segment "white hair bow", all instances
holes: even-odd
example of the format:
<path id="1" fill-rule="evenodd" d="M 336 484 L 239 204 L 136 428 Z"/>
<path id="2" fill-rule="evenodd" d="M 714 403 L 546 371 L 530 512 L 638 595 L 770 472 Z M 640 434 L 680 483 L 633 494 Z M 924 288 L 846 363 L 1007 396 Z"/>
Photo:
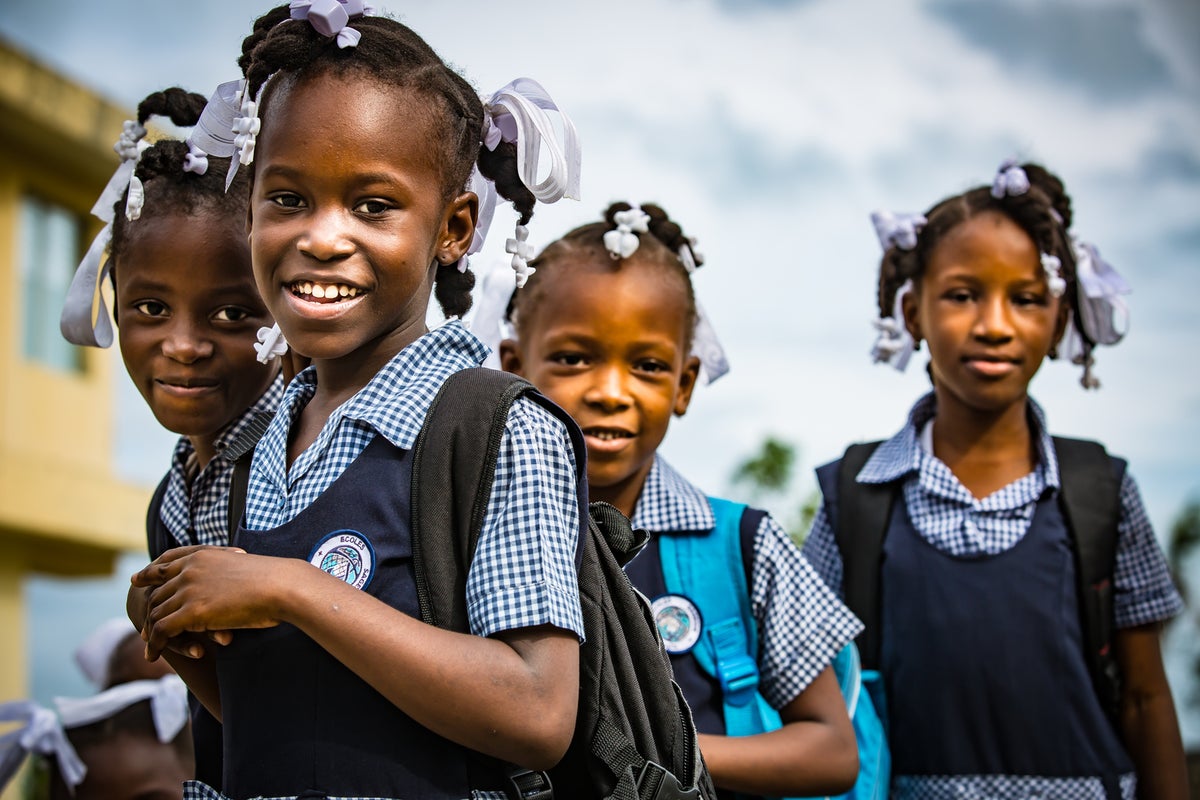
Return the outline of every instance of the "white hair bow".
<path id="1" fill-rule="evenodd" d="M 253 345 L 257 354 L 257 359 L 260 363 L 267 364 L 274 358 L 282 357 L 288 350 L 288 345 L 279 326 L 276 322 L 270 327 L 259 327 L 256 337 L 258 341 Z"/>
<path id="2" fill-rule="evenodd" d="M 729 372 L 730 366 L 728 358 L 709 319 L 698 300 L 696 300 L 696 309 L 697 317 L 693 334 L 692 354 L 699 358 L 701 364 L 700 377 L 703 384 L 708 385 L 714 382 Z M 690 240 L 680 247 L 678 255 L 690 277 L 694 274 L 698 267 L 694 240 Z"/>
<path id="3" fill-rule="evenodd" d="M 916 347 L 916 343 L 904 324 L 903 307 L 904 298 L 914 289 L 912 279 L 905 281 L 896 292 L 891 317 L 880 317 L 873 321 L 873 325 L 879 333 L 871 351 L 873 363 L 887 363 L 900 372 L 904 372 Z"/>
<path id="4" fill-rule="evenodd" d="M 638 206 L 614 213 L 615 229 L 606 232 L 603 236 L 603 242 L 613 259 L 628 258 L 634 254 L 639 247 L 640 241 L 636 233 L 648 233 L 650 217 Z"/>
<path id="5" fill-rule="evenodd" d="M 339 48 L 355 47 L 361 39 L 361 32 L 348 26 L 350 19 L 371 12 L 362 0 L 290 0 L 290 19 L 307 21 L 320 35 L 328 37 L 336 37 Z"/>
<path id="6" fill-rule="evenodd" d="M 160 742 L 167 743 L 173 740 L 188 722 L 189 712 L 186 686 L 177 674 L 169 674 L 157 679 L 138 680 L 117 685 L 95 695 L 84 698 L 54 698 L 64 728 L 68 729 L 92 724 L 111 717 L 122 710 L 139 702 L 149 700 L 157 737 Z"/>
<path id="7" fill-rule="evenodd" d="M 998 200 L 1006 196 L 1018 196 L 1026 193 L 1031 186 L 1027 175 L 1016 159 L 1005 159 L 998 169 L 991 190 L 991 195 Z"/>
<path id="8" fill-rule="evenodd" d="M 904 250 L 913 250 L 916 246 L 919 234 L 927 222 L 926 216 L 918 213 L 897 213 L 881 210 L 871 212 L 870 217 L 881 245 L 885 251 L 894 246 Z"/>
<path id="9" fill-rule="evenodd" d="M 86 767 L 67 738 L 62 725 L 53 712 L 28 699 L 0 704 L 0 723 L 19 723 L 19 727 L 0 736 L 0 790 L 4 789 L 13 778 L 29 753 L 55 757 L 64 781 L 71 790 L 82 783 L 87 771 Z"/>

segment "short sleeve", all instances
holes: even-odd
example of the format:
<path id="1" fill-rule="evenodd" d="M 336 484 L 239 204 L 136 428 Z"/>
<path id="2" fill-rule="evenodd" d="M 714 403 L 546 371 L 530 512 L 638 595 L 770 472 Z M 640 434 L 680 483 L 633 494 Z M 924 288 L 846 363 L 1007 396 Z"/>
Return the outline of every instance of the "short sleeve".
<path id="1" fill-rule="evenodd" d="M 809 534 L 804 544 L 803 555 L 828 587 L 839 597 L 843 596 L 843 563 L 838 549 L 832 524 L 826 508 L 822 503 L 816 514 Z"/>
<path id="2" fill-rule="evenodd" d="M 574 557 L 580 529 L 580 509 L 577 495 L 575 456 L 564 424 L 532 400 L 520 397 L 511 408 L 497 460 L 495 478 L 482 530 L 468 578 L 466 590 L 470 628 L 475 635 L 487 636 L 510 630 L 549 624 L 573 632 L 583 640 L 583 626 Z"/>
<path id="3" fill-rule="evenodd" d="M 1115 596 L 1114 602 L 1116 623 L 1119 628 L 1127 628 L 1170 619 L 1182 610 L 1183 602 L 1171 579 L 1166 560 L 1156 538 L 1134 478 L 1126 471 L 1121 485 L 1116 562 L 1114 578 Z"/>
<path id="4" fill-rule="evenodd" d="M 765 699 L 775 708 L 782 708 L 793 700 L 832 662 L 837 653 L 861 631 L 862 624 L 827 586 L 786 532 L 772 517 L 768 516 L 761 521 L 755 538 L 751 594 L 752 607 L 760 632 L 760 689 Z"/>

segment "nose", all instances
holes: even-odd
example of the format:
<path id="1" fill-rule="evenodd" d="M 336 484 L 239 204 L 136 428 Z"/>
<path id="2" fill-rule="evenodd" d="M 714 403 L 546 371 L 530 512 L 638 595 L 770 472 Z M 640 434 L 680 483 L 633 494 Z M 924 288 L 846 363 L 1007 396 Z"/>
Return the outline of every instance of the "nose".
<path id="1" fill-rule="evenodd" d="M 978 315 L 973 332 L 978 339 L 990 342 L 1005 342 L 1013 337 L 1013 328 L 1010 303 L 1006 297 L 999 295 L 988 295 L 982 299 L 978 306 Z"/>
<path id="2" fill-rule="evenodd" d="M 317 209 L 310 217 L 308 225 L 297 243 L 298 249 L 303 253 L 320 261 L 330 261 L 346 257 L 354 252 L 355 247 L 353 241 L 348 235 L 348 221 L 341 209 L 331 208 L 324 210 Z"/>
<path id="3" fill-rule="evenodd" d="M 162 352 L 168 358 L 182 364 L 191 364 L 212 356 L 214 351 L 213 341 L 206 335 L 204 326 L 185 318 L 176 317 L 166 334 L 162 343 Z"/>
<path id="4" fill-rule="evenodd" d="M 600 408 L 607 412 L 619 411 L 632 405 L 632 398 L 628 390 L 626 371 L 615 365 L 608 365 L 594 371 L 594 379 L 589 386 L 584 395 L 584 401 L 589 404 Z"/>

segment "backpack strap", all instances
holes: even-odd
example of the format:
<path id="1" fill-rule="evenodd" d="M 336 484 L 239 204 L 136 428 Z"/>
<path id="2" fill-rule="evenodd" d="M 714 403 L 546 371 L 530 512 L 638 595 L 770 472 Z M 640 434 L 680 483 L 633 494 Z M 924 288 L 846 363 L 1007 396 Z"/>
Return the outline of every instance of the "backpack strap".
<path id="1" fill-rule="evenodd" d="M 857 476 L 881 442 L 850 445 L 838 464 L 836 474 L 836 517 L 833 521 L 835 538 L 843 562 L 843 594 L 846 604 L 864 624 L 864 630 L 858 639 L 864 669 L 877 669 L 880 661 L 880 612 L 879 583 L 884 539 L 899 486 L 897 482 L 882 484 L 865 484 L 857 482 Z"/>
<path id="2" fill-rule="evenodd" d="M 757 625 L 753 617 L 742 543 L 743 521 L 749 514 L 746 505 L 709 497 L 717 524 L 712 531 L 696 533 L 671 533 L 658 537 L 665 586 L 668 592 L 686 597 L 698 606 L 701 615 L 702 633 L 692 652 L 702 669 L 717 680 L 721 686 L 727 735 L 749 735 L 776 729 L 781 726 L 779 715 L 759 693 Z M 760 522 L 763 512 L 754 512 Z"/>
<path id="3" fill-rule="evenodd" d="M 1120 505 L 1120 488 L 1126 465 L 1122 459 L 1112 457 L 1098 442 L 1054 437 L 1054 445 L 1059 464 L 1061 488 L 1060 504 L 1074 544 L 1077 582 L 1085 655 L 1101 705 L 1114 721 L 1119 719 L 1121 691 L 1120 674 L 1114 651 L 1115 621 L 1113 575 L 1115 571 Z"/>
<path id="4" fill-rule="evenodd" d="M 276 412 L 257 411 L 237 437 L 226 446 L 223 457 L 233 462 L 233 473 L 230 486 L 227 519 L 230 544 L 236 541 L 239 526 L 246 506 L 250 473 L 254 449 L 268 428 Z"/>
<path id="5" fill-rule="evenodd" d="M 161 509 L 164 502 L 170 476 L 169 472 L 160 482 L 154 492 L 147 510 L 146 525 L 146 536 L 148 552 L 151 560 L 156 559 L 167 550 L 178 545 L 161 519 Z"/>

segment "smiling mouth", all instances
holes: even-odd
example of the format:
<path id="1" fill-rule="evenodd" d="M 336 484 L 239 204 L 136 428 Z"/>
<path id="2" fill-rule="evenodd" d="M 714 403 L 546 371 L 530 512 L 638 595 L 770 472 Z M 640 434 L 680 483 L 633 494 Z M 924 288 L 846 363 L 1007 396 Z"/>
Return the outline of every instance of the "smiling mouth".
<path id="1" fill-rule="evenodd" d="M 289 285 L 290 292 L 295 296 L 308 302 L 325 303 L 336 303 L 352 299 L 360 295 L 365 294 L 365 290 L 345 284 L 333 283 L 321 283 L 309 281 L 298 281 Z"/>
<path id="2" fill-rule="evenodd" d="M 583 429 L 583 433 L 587 436 L 604 442 L 633 438 L 633 434 L 629 432 L 617 429 L 601 428 L 590 427 Z"/>

